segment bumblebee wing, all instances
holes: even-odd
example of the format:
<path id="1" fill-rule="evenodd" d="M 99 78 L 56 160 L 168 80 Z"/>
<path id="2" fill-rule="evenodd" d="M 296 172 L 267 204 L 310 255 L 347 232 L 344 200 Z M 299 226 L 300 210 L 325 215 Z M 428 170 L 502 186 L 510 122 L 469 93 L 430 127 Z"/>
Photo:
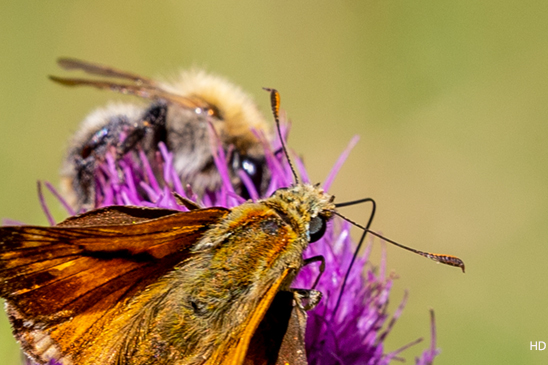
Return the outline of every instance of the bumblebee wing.
<path id="1" fill-rule="evenodd" d="M 186 109 L 197 109 L 197 108 L 209 111 L 209 114 L 213 115 L 213 109 L 208 103 L 201 99 L 186 97 L 171 93 L 153 85 L 138 85 L 99 80 L 72 78 L 66 78 L 54 76 L 48 76 L 51 80 L 66 86 L 91 86 L 100 89 L 105 89 L 124 94 L 128 94 L 151 100 L 163 100 L 180 106 Z"/>
<path id="2" fill-rule="evenodd" d="M 214 208 L 175 213 L 166 209 L 156 213 L 159 217 L 148 219 L 142 217 L 143 209 L 137 209 L 109 214 L 105 213 L 107 209 L 100 211 L 95 211 L 70 219 L 55 227 L 20 226 L 0 228 L 0 295 L 6 299 L 8 313 L 15 335 L 29 356 L 40 362 L 45 362 L 51 358 L 77 357 L 78 351 L 90 344 L 94 337 L 115 314 L 116 308 L 122 306 L 127 300 L 166 273 L 183 260 L 191 256 L 190 249 L 209 227 L 227 214 L 229 210 L 222 208 Z M 100 222 L 101 214 L 112 217 L 102 225 L 74 226 L 79 221 L 85 221 L 88 216 Z M 135 223 L 127 223 L 134 212 Z"/>
<path id="3" fill-rule="evenodd" d="M 160 84 L 153 80 L 130 72 L 120 70 L 107 66 L 76 59 L 68 58 L 59 58 L 58 65 L 67 70 L 81 70 L 89 74 L 111 78 L 115 78 L 132 81 L 132 83 L 126 83 L 115 81 L 98 80 L 75 78 L 66 78 L 54 76 L 50 76 L 51 80 L 66 86 L 91 86 L 100 89 L 106 89 L 124 94 L 128 94 L 152 100 L 163 100 L 180 106 L 187 109 L 200 109 L 207 110 L 210 115 L 216 114 L 214 108 L 202 99 L 195 97 L 186 97 L 168 92 L 162 88 Z"/>
<path id="4" fill-rule="evenodd" d="M 154 80 L 130 72 L 124 71 L 108 66 L 87 61 L 70 58 L 59 58 L 57 61 L 58 65 L 64 69 L 69 70 L 81 70 L 88 74 L 106 77 L 125 79 L 130 80 L 140 85 L 145 85 L 157 87 L 159 86 Z"/>

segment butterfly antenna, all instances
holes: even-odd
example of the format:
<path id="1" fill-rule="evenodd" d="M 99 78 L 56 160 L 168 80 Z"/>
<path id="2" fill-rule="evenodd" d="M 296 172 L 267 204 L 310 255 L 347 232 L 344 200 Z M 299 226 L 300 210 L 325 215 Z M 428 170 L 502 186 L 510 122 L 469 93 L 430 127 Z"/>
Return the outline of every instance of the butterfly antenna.
<path id="1" fill-rule="evenodd" d="M 289 156 L 284 140 L 282 136 L 280 124 L 279 120 L 280 98 L 279 92 L 275 89 L 267 88 L 262 88 L 270 93 L 271 102 L 271 106 L 275 121 L 277 130 L 280 140 L 283 151 L 287 159 L 293 175 L 295 180 L 295 184 L 299 184 L 299 180 L 298 176 Z"/>
<path id="2" fill-rule="evenodd" d="M 336 204 L 336 208 L 339 208 L 366 202 L 370 202 L 372 205 L 372 209 L 369 220 L 366 226 L 359 224 L 335 211 L 334 213 L 351 224 L 363 230 L 363 232 L 344 278 L 334 311 L 336 313 L 340 304 L 343 293 L 352 267 L 357 257 L 357 255 L 365 239 L 366 234 L 369 233 L 383 240 L 403 249 L 407 250 L 424 257 L 429 258 L 438 263 L 440 263 L 461 268 L 463 273 L 465 272 L 465 264 L 461 259 L 455 256 L 442 254 L 438 254 L 422 251 L 409 247 L 387 238 L 375 232 L 370 230 L 370 228 L 376 209 L 376 204 L 374 200 L 370 198 L 366 198 L 364 199 Z"/>
<path id="3" fill-rule="evenodd" d="M 336 212 L 334 213 L 339 216 L 355 226 L 363 230 L 367 230 L 367 232 L 383 240 L 403 249 L 407 250 L 424 257 L 429 258 L 438 263 L 461 268 L 462 272 L 465 273 L 465 266 L 464 261 L 454 255 L 439 254 L 428 252 L 422 251 L 406 246 L 388 238 L 381 235 L 369 229 L 368 225 L 367 228 L 351 220 Z"/>

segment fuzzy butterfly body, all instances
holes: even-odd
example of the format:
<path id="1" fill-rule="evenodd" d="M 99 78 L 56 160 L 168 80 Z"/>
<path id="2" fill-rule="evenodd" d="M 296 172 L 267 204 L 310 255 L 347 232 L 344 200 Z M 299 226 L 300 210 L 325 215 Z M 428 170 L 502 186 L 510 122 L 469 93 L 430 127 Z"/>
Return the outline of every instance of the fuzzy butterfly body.
<path id="1" fill-rule="evenodd" d="M 302 253 L 310 241 L 310 221 L 323 224 L 330 219 L 335 208 L 332 197 L 315 186 L 300 184 L 274 193 L 271 197 L 254 203 L 248 202 L 230 210 L 223 208 L 196 209 L 188 212 L 130 207 L 116 207 L 104 208 L 71 218 L 55 227 L 4 227 L 0 229 L 0 294 L 7 300 L 7 310 L 16 336 L 26 353 L 40 364 L 54 358 L 64 364 L 243 364 L 245 360 L 252 337 L 278 292 L 288 290 L 293 279 L 303 264 Z"/>

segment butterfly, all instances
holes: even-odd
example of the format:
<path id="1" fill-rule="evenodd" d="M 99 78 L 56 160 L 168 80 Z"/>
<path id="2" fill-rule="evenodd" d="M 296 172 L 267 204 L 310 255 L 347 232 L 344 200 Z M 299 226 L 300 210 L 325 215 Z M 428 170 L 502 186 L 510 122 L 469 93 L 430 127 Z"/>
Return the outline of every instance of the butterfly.
<path id="1" fill-rule="evenodd" d="M 189 201 L 181 201 L 191 211 L 183 212 L 169 209 L 117 206 L 96 209 L 70 218 L 53 227 L 23 226 L 0 228 L 0 294 L 6 301 L 6 308 L 15 336 L 28 356 L 39 363 L 54 359 L 65 365 L 119 364 L 274 364 L 280 361 L 306 365 L 303 347 L 306 310 L 314 306 L 321 296 L 313 290 L 292 290 L 291 283 L 301 268 L 309 263 L 322 261 L 322 257 L 302 258 L 305 248 L 322 237 L 330 220 L 338 213 L 334 198 L 319 186 L 299 182 L 295 173 L 295 184 L 277 190 L 268 198 L 247 202 L 230 209 L 220 207 L 202 208 Z M 437 261 L 464 268 L 463 262 L 453 256 L 431 255 Z M 278 123 L 279 93 L 270 89 L 275 118 Z"/>

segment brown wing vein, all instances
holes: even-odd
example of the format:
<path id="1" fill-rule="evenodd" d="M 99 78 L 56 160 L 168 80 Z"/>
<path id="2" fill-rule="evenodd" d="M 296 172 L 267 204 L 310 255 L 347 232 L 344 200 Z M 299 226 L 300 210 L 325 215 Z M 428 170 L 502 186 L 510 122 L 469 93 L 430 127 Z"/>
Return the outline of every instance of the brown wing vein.
<path id="1" fill-rule="evenodd" d="M 148 220 L 140 217 L 132 225 L 131 208 L 128 213 L 117 210 L 110 215 L 108 209 L 89 214 L 94 222 L 106 222 L 106 224 L 85 226 L 86 214 L 71 219 L 57 227 L 38 227 L 28 226 L 0 228 L 0 292 L 9 304 L 9 313 L 18 338 L 29 352 L 40 358 L 45 348 L 41 348 L 39 336 L 49 335 L 60 347 L 62 353 L 73 354 L 76 360 L 79 355 L 78 346 L 100 334 L 103 327 L 117 316 L 129 300 L 138 292 L 168 272 L 192 254 L 190 250 L 209 227 L 224 217 L 229 211 L 223 208 L 213 208 L 182 213 L 154 212 L 165 216 Z M 84 227 L 73 225 L 76 221 L 83 223 Z M 148 212 L 140 210 L 134 213 L 143 215 Z M 107 224 L 110 222 L 123 222 L 123 224 Z"/>

